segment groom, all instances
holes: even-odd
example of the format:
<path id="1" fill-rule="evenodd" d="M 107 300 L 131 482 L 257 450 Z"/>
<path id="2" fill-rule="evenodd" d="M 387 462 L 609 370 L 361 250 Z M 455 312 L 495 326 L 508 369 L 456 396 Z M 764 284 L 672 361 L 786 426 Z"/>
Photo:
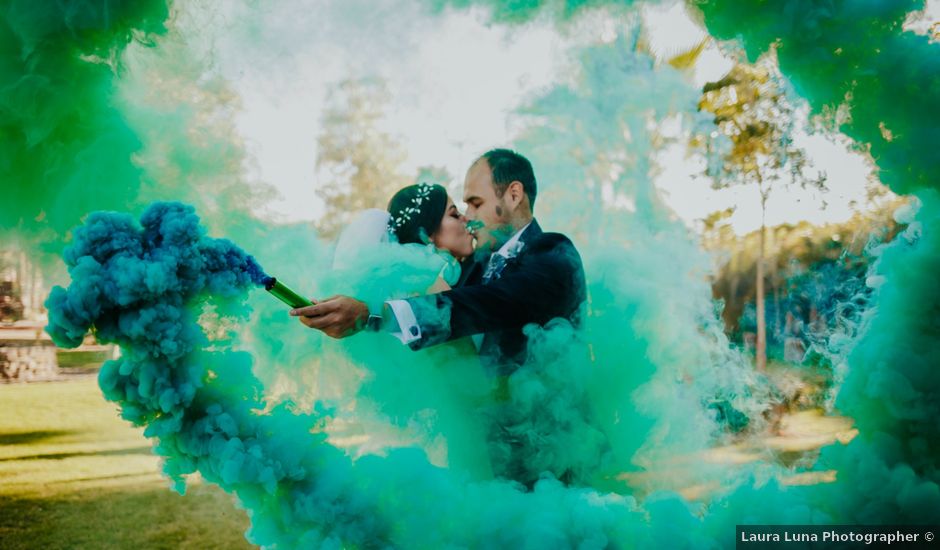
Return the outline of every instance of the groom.
<path id="1" fill-rule="evenodd" d="M 366 327 L 390 332 L 415 350 L 468 335 L 483 335 L 479 342 L 481 359 L 497 374 L 506 375 L 518 368 L 526 360 L 526 339 L 522 327 L 533 323 L 543 325 L 556 318 L 562 318 L 578 325 L 581 306 L 586 297 L 585 282 L 580 256 L 571 241 L 563 234 L 543 232 L 532 214 L 538 188 L 531 163 L 522 155 L 507 149 L 494 149 L 484 154 L 471 165 L 465 179 L 464 201 L 468 204 L 467 217 L 484 224 L 477 234 L 477 254 L 465 264 L 458 286 L 442 293 L 386 302 L 382 312 L 370 313 L 365 303 L 347 296 L 337 296 L 308 307 L 292 310 L 290 315 L 299 316 L 302 323 L 337 338 L 348 336 Z"/>

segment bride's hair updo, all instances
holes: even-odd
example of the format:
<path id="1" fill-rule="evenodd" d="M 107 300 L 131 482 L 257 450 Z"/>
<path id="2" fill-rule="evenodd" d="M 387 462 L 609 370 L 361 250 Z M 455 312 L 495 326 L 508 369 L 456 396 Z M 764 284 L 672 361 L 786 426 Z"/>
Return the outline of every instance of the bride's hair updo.
<path id="1" fill-rule="evenodd" d="M 389 232 L 395 235 L 399 243 L 406 244 L 414 243 L 423 244 L 430 242 L 430 237 L 437 231 L 440 226 L 447 207 L 447 192 L 445 188 L 436 184 L 421 183 L 402 188 L 391 199 L 388 206 L 390 217 L 388 224 Z"/>

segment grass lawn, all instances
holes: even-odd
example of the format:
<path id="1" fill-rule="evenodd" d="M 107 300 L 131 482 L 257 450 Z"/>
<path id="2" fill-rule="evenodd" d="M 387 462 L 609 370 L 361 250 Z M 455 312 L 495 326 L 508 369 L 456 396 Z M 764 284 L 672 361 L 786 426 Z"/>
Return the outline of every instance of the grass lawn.
<path id="1" fill-rule="evenodd" d="M 233 499 L 215 486 L 195 480 L 184 497 L 172 492 L 160 474 L 159 459 L 152 455 L 149 442 L 141 432 L 119 418 L 115 405 L 105 402 L 92 376 L 73 381 L 9 385 L 0 385 L 0 548 L 104 548 L 167 549 L 252 548 L 242 536 L 249 524 L 245 512 L 236 508 Z"/>
<path id="2" fill-rule="evenodd" d="M 245 512 L 235 507 L 234 499 L 215 486 L 193 479 L 186 497 L 175 494 L 159 473 L 160 466 L 141 430 L 133 428 L 118 417 L 116 406 L 104 400 L 92 375 L 70 381 L 11 385 L 0 385 L 0 549 L 40 548 L 147 549 L 174 549 L 251 548 L 242 535 L 249 526 Z M 662 489 L 677 490 L 691 500 L 706 499 L 715 488 L 700 484 L 690 463 L 700 462 L 738 464 L 767 459 L 768 454 L 791 462 L 812 455 L 822 446 L 850 441 L 857 433 L 849 418 L 825 416 L 820 409 L 780 412 L 771 432 L 750 434 L 721 447 L 675 459 L 658 470 L 624 474 L 618 478 L 627 492 L 639 495 Z M 830 483 L 836 479 L 836 471 L 794 472 L 778 481 L 791 485 Z"/>

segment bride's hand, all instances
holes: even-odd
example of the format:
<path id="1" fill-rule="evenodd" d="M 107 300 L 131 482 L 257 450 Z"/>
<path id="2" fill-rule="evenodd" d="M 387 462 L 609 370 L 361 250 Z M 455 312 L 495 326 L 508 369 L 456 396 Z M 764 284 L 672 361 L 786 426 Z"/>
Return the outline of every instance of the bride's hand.
<path id="1" fill-rule="evenodd" d="M 358 332 L 364 328 L 369 317 L 368 305 L 349 296 L 333 296 L 313 305 L 291 310 L 289 315 L 298 317 L 301 323 L 310 328 L 318 329 L 327 335 L 334 338 L 341 338 L 349 336 Z"/>

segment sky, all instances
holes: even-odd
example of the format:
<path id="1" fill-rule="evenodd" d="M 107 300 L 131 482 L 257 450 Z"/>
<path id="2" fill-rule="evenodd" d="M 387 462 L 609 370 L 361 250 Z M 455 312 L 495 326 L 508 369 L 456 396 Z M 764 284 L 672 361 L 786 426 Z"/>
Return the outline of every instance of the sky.
<path id="1" fill-rule="evenodd" d="M 471 10 L 432 16 L 417 2 L 311 0 L 306 2 L 266 3 L 261 11 L 229 2 L 224 12 L 198 12 L 204 4 L 194 3 L 184 18 L 198 26 L 205 41 L 195 47 L 210 48 L 217 67 L 241 97 L 241 110 L 235 123 L 253 159 L 246 168 L 257 178 L 276 187 L 279 195 L 262 214 L 276 221 L 316 220 L 324 207 L 317 197 L 316 144 L 322 110 L 329 89 L 348 77 L 379 76 L 387 81 L 392 100 L 382 129 L 398 139 L 407 151 L 406 171 L 413 174 L 420 165 L 443 165 L 459 181 L 475 156 L 492 147 L 507 145 L 514 136 L 512 110 L 569 74 L 571 60 L 565 53 L 588 40 L 603 39 L 617 30 L 608 20 L 589 20 L 575 33 L 561 33 L 551 25 L 537 23 L 513 28 L 487 25 L 485 12 Z M 797 137 L 818 169 L 826 171 L 829 191 L 780 190 L 772 195 L 768 207 L 768 224 L 806 220 L 816 223 L 846 220 L 864 201 L 871 168 L 864 157 L 851 151 L 849 140 L 806 134 Z M 757 190 L 745 187 L 716 192 L 700 177 L 701 165 L 687 158 L 681 146 L 664 149 L 658 159 L 662 169 L 656 182 L 679 217 L 692 227 L 710 212 L 737 207 L 730 221 L 735 231 L 743 234 L 760 226 Z M 681 4 L 643 10 L 652 52 L 664 57 L 693 45 L 706 35 L 686 14 Z M 695 69 L 695 85 L 720 78 L 732 63 L 713 43 L 703 53 Z M 929 21 L 940 20 L 937 0 L 932 0 L 926 18 L 911 25 L 929 28 Z"/>

